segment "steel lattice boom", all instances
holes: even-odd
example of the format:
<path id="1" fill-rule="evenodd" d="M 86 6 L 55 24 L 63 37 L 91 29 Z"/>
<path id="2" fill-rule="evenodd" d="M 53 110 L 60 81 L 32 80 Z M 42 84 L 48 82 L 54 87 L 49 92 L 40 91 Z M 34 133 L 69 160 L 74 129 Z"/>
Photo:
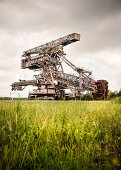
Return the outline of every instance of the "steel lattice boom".
<path id="1" fill-rule="evenodd" d="M 70 89 L 70 96 L 71 98 L 76 97 L 80 97 L 81 93 L 82 92 L 86 90 L 92 91 L 92 93 L 95 99 L 102 99 L 106 98 L 108 90 L 108 82 L 105 80 L 100 80 L 96 81 L 91 78 L 92 73 L 86 70 L 77 67 L 68 60 L 65 56 L 65 54 L 63 50 L 63 47 L 77 41 L 80 41 L 80 34 L 74 33 L 58 39 L 37 47 L 28 50 L 23 52 L 21 63 L 21 68 L 24 69 L 28 68 L 28 69 L 36 71 L 36 70 L 40 70 L 40 74 L 35 76 L 35 80 L 21 80 L 18 82 L 14 82 L 12 85 L 12 90 L 23 90 L 26 86 L 30 85 L 37 86 L 37 89 L 32 92 L 34 93 L 30 93 L 29 96 L 30 99 L 35 98 L 35 96 L 39 99 L 57 99 L 61 98 L 65 96 L 65 89 Z M 62 62 L 64 62 L 75 71 L 79 74 L 77 76 L 70 74 L 65 73 L 63 67 Z"/>

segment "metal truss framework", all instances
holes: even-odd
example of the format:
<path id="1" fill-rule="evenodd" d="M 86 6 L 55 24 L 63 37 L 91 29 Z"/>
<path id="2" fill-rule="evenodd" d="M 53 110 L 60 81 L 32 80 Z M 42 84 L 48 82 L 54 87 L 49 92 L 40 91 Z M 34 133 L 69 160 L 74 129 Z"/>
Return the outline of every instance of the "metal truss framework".
<path id="1" fill-rule="evenodd" d="M 82 92 L 88 90 L 88 91 L 92 91 L 92 93 L 95 99 L 102 99 L 106 98 L 108 90 L 108 82 L 105 80 L 100 80 L 96 81 L 91 78 L 91 72 L 78 67 L 77 67 L 68 60 L 67 59 L 63 50 L 63 47 L 77 41 L 80 41 L 80 34 L 74 33 L 58 39 L 37 47 L 28 50 L 23 52 L 21 63 L 21 68 L 24 69 L 28 68 L 28 69 L 36 71 L 36 70 L 40 70 L 40 74 L 36 75 L 34 80 L 21 80 L 18 82 L 14 82 L 12 85 L 12 90 L 23 90 L 26 86 L 30 85 L 37 86 L 37 89 L 32 92 L 34 93 L 29 93 L 29 98 L 34 100 L 35 96 L 39 99 L 57 99 L 61 98 L 65 96 L 65 89 L 70 89 L 71 92 L 70 95 L 71 98 L 78 97 L 80 97 L 81 93 Z M 63 67 L 62 62 L 64 62 L 75 71 L 79 74 L 77 76 L 70 74 L 65 73 Z"/>

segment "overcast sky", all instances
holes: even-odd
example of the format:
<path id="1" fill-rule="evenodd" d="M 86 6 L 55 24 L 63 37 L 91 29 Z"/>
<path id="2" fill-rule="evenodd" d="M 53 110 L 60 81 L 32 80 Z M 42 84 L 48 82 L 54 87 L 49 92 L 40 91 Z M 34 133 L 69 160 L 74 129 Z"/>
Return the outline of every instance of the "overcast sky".
<path id="1" fill-rule="evenodd" d="M 17 81 L 20 79 L 32 79 L 32 75 L 35 74 L 33 71 L 26 70 L 22 70 L 20 67 L 21 56 L 24 51 L 47 42 L 66 35 L 75 32 L 81 34 L 81 40 L 66 47 L 64 49 L 67 55 L 66 57 L 76 65 L 92 71 L 93 73 L 93 77 L 95 80 L 104 79 L 108 81 L 110 90 L 119 90 L 121 87 L 121 0 L 0 0 L 0 96 L 9 96 L 11 89 L 10 84 L 15 81 Z M 27 97 L 28 93 L 31 89 L 29 86 L 28 88 L 19 94 Z M 67 68 L 64 70 L 67 71 Z"/>

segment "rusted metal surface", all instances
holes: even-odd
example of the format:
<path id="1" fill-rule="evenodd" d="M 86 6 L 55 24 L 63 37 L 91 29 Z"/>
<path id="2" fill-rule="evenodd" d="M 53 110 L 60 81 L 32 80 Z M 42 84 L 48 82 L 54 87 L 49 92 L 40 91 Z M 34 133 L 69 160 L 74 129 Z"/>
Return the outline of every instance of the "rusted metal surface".
<path id="1" fill-rule="evenodd" d="M 105 80 L 98 80 L 95 82 L 96 86 L 96 92 L 93 92 L 93 95 L 94 99 L 99 100 L 101 100 L 106 99 L 108 91 L 108 82 Z"/>
<path id="2" fill-rule="evenodd" d="M 33 93 L 30 93 L 29 96 L 30 99 L 36 98 L 41 99 L 50 99 L 61 98 L 65 96 L 65 89 L 70 89 L 71 93 L 70 92 L 70 97 L 79 97 L 83 91 L 88 90 L 93 92 L 93 95 L 95 99 L 103 99 L 106 97 L 108 90 L 108 85 L 107 81 L 103 80 L 100 80 L 96 81 L 91 78 L 91 72 L 77 67 L 66 58 L 63 49 L 63 47 L 77 41 L 80 41 L 80 34 L 74 33 L 58 39 L 37 47 L 28 50 L 23 52 L 21 63 L 21 68 L 24 69 L 29 68 L 27 69 L 34 70 L 34 71 L 39 70 L 40 74 L 39 75 L 35 75 L 35 80 L 22 80 L 18 82 L 13 83 L 12 86 L 12 90 L 22 90 L 28 85 L 38 86 L 38 89 L 34 90 Z M 70 67 L 77 73 L 77 76 L 70 74 L 65 73 L 62 64 L 64 62 Z"/>

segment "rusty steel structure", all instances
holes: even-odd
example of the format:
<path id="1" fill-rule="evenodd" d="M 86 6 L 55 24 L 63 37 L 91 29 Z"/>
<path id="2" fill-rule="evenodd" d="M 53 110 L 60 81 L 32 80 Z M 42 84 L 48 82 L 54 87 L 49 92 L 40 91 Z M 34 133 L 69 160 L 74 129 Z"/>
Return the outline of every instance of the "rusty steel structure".
<path id="1" fill-rule="evenodd" d="M 41 72 L 37 75 L 35 75 L 33 80 L 21 80 L 18 82 L 14 82 L 12 85 L 12 90 L 23 90 L 27 85 L 37 86 L 37 90 L 36 88 L 32 93 L 29 93 L 29 99 L 34 99 L 36 95 L 37 100 L 38 99 L 59 99 L 63 97 L 65 97 L 65 89 L 69 89 L 70 91 L 70 98 L 80 97 L 81 93 L 85 91 L 91 91 L 94 97 L 94 99 L 98 99 L 98 100 L 107 98 L 106 97 L 108 92 L 108 82 L 105 80 L 99 80 L 95 81 L 95 80 L 91 78 L 91 72 L 78 67 L 77 67 L 66 58 L 63 49 L 64 46 L 68 45 L 77 41 L 80 41 L 80 34 L 74 33 L 68 35 L 40 46 L 33 48 L 23 52 L 21 63 L 21 68 L 24 69 L 29 68 L 27 69 L 34 70 L 34 71 L 38 70 Z M 64 72 L 63 66 L 62 63 L 64 62 L 74 70 L 77 74 L 77 75 L 68 74 Z"/>

